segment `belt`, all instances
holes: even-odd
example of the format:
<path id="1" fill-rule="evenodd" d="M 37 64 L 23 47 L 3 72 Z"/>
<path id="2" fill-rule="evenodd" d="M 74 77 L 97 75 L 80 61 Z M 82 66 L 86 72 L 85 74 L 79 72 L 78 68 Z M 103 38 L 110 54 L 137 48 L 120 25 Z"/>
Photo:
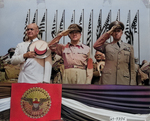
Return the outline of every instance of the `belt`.
<path id="1" fill-rule="evenodd" d="M 77 65 L 68 65 L 64 67 L 66 68 L 64 69 L 75 68 L 84 69 L 85 71 L 86 67 L 87 66 Z"/>

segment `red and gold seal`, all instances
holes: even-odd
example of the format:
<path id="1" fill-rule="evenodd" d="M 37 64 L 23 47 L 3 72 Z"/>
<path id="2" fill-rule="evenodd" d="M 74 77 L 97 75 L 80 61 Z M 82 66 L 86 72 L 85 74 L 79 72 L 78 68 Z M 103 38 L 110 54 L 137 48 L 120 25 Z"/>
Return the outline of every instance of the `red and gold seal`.
<path id="1" fill-rule="evenodd" d="M 34 87 L 32 88 L 31 88 L 26 91 L 25 92 L 22 97 L 21 100 L 21 107 L 23 111 L 28 117 L 33 118 L 35 119 L 40 118 L 46 115 L 48 112 L 51 106 L 51 99 L 49 94 L 45 89 L 38 87 Z"/>

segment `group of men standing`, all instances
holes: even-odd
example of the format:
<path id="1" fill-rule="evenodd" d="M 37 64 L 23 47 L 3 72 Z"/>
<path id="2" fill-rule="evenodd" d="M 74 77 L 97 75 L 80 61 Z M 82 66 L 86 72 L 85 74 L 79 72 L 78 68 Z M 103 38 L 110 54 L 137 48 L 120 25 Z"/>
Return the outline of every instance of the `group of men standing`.
<path id="1" fill-rule="evenodd" d="M 21 71 L 19 75 L 18 82 L 21 83 L 50 83 L 52 64 L 51 54 L 46 55 L 47 51 L 51 50 L 51 52 L 55 52 L 57 55 L 61 56 L 64 62 L 64 70 L 63 75 L 62 84 L 104 84 L 127 85 L 136 85 L 135 74 L 135 67 L 133 47 L 130 45 L 121 41 L 121 37 L 123 33 L 124 27 L 123 23 L 118 21 L 113 21 L 109 27 L 109 31 L 104 34 L 95 42 L 94 47 L 96 49 L 95 58 L 97 61 L 94 65 L 92 59 L 90 56 L 90 48 L 80 42 L 81 35 L 82 31 L 82 27 L 76 24 L 71 24 L 67 29 L 60 33 L 51 41 L 47 43 L 46 49 L 43 49 L 44 44 L 40 45 L 37 37 L 39 32 L 38 27 L 35 23 L 33 24 L 28 24 L 26 32 L 28 38 L 27 41 L 18 44 L 14 54 L 11 60 L 12 64 L 21 64 Z M 62 36 L 67 36 L 70 38 L 70 42 L 65 45 L 58 43 Z M 110 44 L 105 41 L 110 38 L 111 35 L 113 38 L 113 40 Z M 32 45 L 33 49 L 30 49 Z M 93 72 L 94 69 L 94 74 Z"/>

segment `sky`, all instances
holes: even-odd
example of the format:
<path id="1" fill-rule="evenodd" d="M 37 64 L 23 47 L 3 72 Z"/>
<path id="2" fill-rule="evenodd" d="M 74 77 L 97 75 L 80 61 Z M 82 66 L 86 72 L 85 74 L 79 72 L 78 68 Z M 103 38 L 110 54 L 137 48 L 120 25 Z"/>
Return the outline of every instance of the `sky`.
<path id="1" fill-rule="evenodd" d="M 130 9 L 131 17 L 131 22 L 132 22 L 138 10 L 139 10 L 139 28 L 138 33 L 134 34 L 135 37 L 134 48 L 135 57 L 140 59 L 140 63 L 144 60 L 150 61 L 150 47 L 149 49 L 150 41 L 150 8 L 146 7 L 143 2 L 143 0 L 44 0 L 0 0 L 0 56 L 7 54 L 8 49 L 13 47 L 14 49 L 17 45 L 17 44 L 23 41 L 23 36 L 25 24 L 26 15 L 30 8 L 30 23 L 32 20 L 36 9 L 38 9 L 38 25 L 39 25 L 44 13 L 47 8 L 47 40 L 48 42 L 52 40 L 52 38 L 51 34 L 53 21 L 56 10 L 58 11 L 57 27 L 59 27 L 60 22 L 62 15 L 64 9 L 65 11 L 65 28 L 66 30 L 71 23 L 71 18 L 74 10 L 75 12 L 75 23 L 79 24 L 79 19 L 82 11 L 84 10 L 84 33 L 81 33 L 84 35 L 84 39 L 83 43 L 86 44 L 86 43 L 88 28 L 89 19 L 91 11 L 93 10 L 93 39 L 92 43 L 96 42 L 96 31 L 100 9 L 102 9 L 102 25 L 104 24 L 109 11 L 111 10 L 111 21 L 115 21 L 116 19 L 117 13 L 119 9 L 120 11 L 120 21 L 124 23 L 125 27 L 126 26 L 127 20 L 127 16 Z M 69 40 L 69 39 L 66 35 L 65 40 L 65 45 Z M 126 42 L 125 35 L 123 35 L 122 38 L 123 41 Z M 95 50 L 93 49 L 91 50 L 93 51 L 92 55 L 93 57 Z M 41 3 L 37 3 L 37 1 L 41 1 Z M 60 43 L 63 43 L 63 40 L 61 40 Z M 140 54 L 138 53 L 139 51 L 140 49 Z"/>

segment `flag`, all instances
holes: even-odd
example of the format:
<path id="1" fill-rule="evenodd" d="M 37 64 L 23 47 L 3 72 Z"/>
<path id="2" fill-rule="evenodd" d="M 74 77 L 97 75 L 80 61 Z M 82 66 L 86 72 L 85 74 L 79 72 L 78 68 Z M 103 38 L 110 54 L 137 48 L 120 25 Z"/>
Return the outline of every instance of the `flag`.
<path id="1" fill-rule="evenodd" d="M 88 27 L 87 40 L 87 46 L 90 46 L 90 44 L 92 37 L 91 39 L 92 35 L 92 15 L 90 13 L 89 23 Z"/>
<path id="2" fill-rule="evenodd" d="M 58 34 L 59 33 L 61 33 L 64 29 L 64 19 L 65 15 L 65 11 L 64 9 L 62 16 L 60 23 L 59 30 Z"/>
<path id="3" fill-rule="evenodd" d="M 103 33 L 107 32 L 109 29 L 110 20 L 111 10 L 108 14 L 107 18 L 103 27 L 104 27 L 104 32 Z"/>
<path id="4" fill-rule="evenodd" d="M 54 18 L 52 28 L 51 34 L 53 38 L 55 37 L 57 33 L 56 30 L 57 29 L 56 26 L 56 15 L 54 15 Z"/>
<path id="5" fill-rule="evenodd" d="M 118 10 L 117 14 L 116 21 L 120 21 L 120 10 Z"/>
<path id="6" fill-rule="evenodd" d="M 82 26 L 82 13 L 81 13 L 79 21 L 79 25 Z"/>
<path id="7" fill-rule="evenodd" d="M 131 38 L 131 43 L 133 46 L 134 42 L 134 34 L 137 33 L 137 23 L 138 21 L 137 20 L 138 12 L 137 12 L 134 18 L 132 23 L 131 24 L 130 30 Z"/>
<path id="8" fill-rule="evenodd" d="M 71 24 L 75 23 L 74 20 L 74 14 L 73 12 L 71 20 Z"/>
<path id="9" fill-rule="evenodd" d="M 134 33 L 137 33 L 137 19 L 138 13 L 136 13 L 136 14 L 133 21 L 131 25 L 131 29 L 134 30 Z"/>
<path id="10" fill-rule="evenodd" d="M 45 32 L 45 12 L 43 16 L 43 17 L 39 26 L 39 34 L 42 39 L 43 36 L 43 32 Z"/>
<path id="11" fill-rule="evenodd" d="M 36 19 L 37 9 L 35 13 L 34 12 L 34 17 L 32 23 L 36 23 L 37 17 Z"/>
<path id="12" fill-rule="evenodd" d="M 96 32 L 97 40 L 100 36 L 100 34 L 102 27 L 101 23 L 102 19 L 102 10 L 100 10 L 98 21 L 97 30 Z"/>
<path id="13" fill-rule="evenodd" d="M 130 29 L 130 9 L 129 11 L 127 19 L 127 22 L 125 30 L 126 39 L 127 43 L 131 44 L 131 40 Z"/>
<path id="14" fill-rule="evenodd" d="M 45 0 L 35 0 L 37 1 L 37 5 L 41 3 L 45 3 Z"/>
<path id="15" fill-rule="evenodd" d="M 109 30 L 110 19 L 111 11 L 109 12 L 104 25 L 103 26 L 100 32 L 100 36 Z"/>
<path id="16" fill-rule="evenodd" d="M 84 10 L 83 8 L 79 19 L 79 24 L 78 25 L 82 27 L 82 37 L 80 38 L 82 43 L 84 43 Z"/>
<path id="17" fill-rule="evenodd" d="M 73 15 L 72 13 L 71 23 L 74 23 L 73 16 Z"/>
<path id="18" fill-rule="evenodd" d="M 26 18 L 25 22 L 24 33 L 23 32 L 24 38 L 23 36 L 23 41 L 26 41 L 27 38 L 26 33 L 26 29 L 28 24 L 29 14 L 28 12 Z"/>
<path id="19" fill-rule="evenodd" d="M 20 83 L 15 83 L 17 84 L 12 84 L 11 91 L 11 106 L 10 117 L 10 121 L 34 121 L 32 120 L 41 121 L 60 120 L 61 118 L 61 101 L 62 89 L 62 85 L 60 84 L 44 84 L 40 83 L 36 84 Z"/>

